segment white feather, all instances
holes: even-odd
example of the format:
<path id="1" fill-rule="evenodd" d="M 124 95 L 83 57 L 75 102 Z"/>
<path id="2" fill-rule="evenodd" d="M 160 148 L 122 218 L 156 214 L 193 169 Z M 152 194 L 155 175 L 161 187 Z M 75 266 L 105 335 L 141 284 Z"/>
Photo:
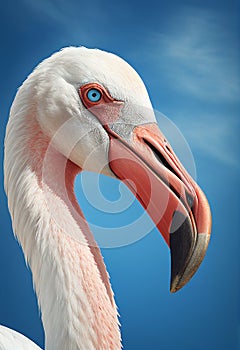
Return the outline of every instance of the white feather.
<path id="1" fill-rule="evenodd" d="M 0 350 L 41 350 L 40 347 L 39 347 L 30 340 L 23 335 L 13 330 L 3 326 L 0 326 Z"/>

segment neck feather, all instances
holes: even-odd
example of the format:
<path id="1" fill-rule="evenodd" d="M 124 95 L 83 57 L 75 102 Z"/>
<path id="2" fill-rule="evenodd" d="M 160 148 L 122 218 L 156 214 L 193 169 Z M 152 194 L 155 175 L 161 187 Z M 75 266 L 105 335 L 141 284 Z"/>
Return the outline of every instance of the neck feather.
<path id="1" fill-rule="evenodd" d="M 100 251 L 95 242 L 76 200 L 73 190 L 75 177 L 80 170 L 77 166 L 63 156 L 50 145 L 49 140 L 41 131 L 32 111 L 14 113 L 14 108 L 8 124 L 5 142 L 5 187 L 8 197 L 10 213 L 12 217 L 13 229 L 23 249 L 25 257 L 30 266 L 41 312 L 45 333 L 46 349 L 97 350 L 116 350 L 121 348 L 117 312 L 108 276 Z"/>

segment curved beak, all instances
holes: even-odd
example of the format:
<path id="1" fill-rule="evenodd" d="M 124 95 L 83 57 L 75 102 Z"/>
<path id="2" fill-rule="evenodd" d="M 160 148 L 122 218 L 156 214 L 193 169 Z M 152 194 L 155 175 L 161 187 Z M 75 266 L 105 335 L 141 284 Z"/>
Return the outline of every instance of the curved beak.
<path id="1" fill-rule="evenodd" d="M 206 197 L 198 186 L 183 167 L 158 127 L 155 123 L 134 127 L 132 141 L 126 141 L 108 127 L 106 129 L 110 137 L 109 160 L 110 167 L 114 174 L 128 186 L 142 204 L 163 236 L 171 251 L 171 284 L 170 288 L 171 292 L 175 292 L 183 287 L 191 278 L 198 268 L 204 258 L 209 241 L 211 228 L 211 215 L 209 206 Z"/>

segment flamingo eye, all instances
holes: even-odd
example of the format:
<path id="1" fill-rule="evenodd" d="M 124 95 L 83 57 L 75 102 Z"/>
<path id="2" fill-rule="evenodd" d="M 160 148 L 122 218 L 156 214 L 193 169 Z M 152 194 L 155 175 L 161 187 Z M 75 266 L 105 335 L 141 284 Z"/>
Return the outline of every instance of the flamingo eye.
<path id="1" fill-rule="evenodd" d="M 94 88 L 90 89 L 87 93 L 87 97 L 89 101 L 93 102 L 97 102 L 101 99 L 102 95 L 101 91 L 97 89 Z"/>

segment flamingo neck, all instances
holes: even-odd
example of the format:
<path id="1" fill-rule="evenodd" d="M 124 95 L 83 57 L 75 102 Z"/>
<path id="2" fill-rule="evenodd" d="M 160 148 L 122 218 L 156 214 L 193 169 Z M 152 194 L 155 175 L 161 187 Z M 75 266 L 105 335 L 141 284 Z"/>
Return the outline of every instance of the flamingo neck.
<path id="1" fill-rule="evenodd" d="M 100 251 L 95 242 L 76 200 L 73 190 L 75 177 L 80 169 L 51 146 L 47 137 L 43 135 L 37 123 L 31 116 L 23 118 L 22 126 L 19 130 L 20 116 L 15 124 L 10 119 L 6 136 L 5 151 L 5 186 L 9 201 L 9 206 L 12 217 L 14 231 L 23 248 L 24 254 L 32 270 L 33 280 L 36 291 L 44 325 L 46 349 L 99 350 L 117 350 L 121 348 L 116 306 L 114 300 L 108 277 Z"/>

